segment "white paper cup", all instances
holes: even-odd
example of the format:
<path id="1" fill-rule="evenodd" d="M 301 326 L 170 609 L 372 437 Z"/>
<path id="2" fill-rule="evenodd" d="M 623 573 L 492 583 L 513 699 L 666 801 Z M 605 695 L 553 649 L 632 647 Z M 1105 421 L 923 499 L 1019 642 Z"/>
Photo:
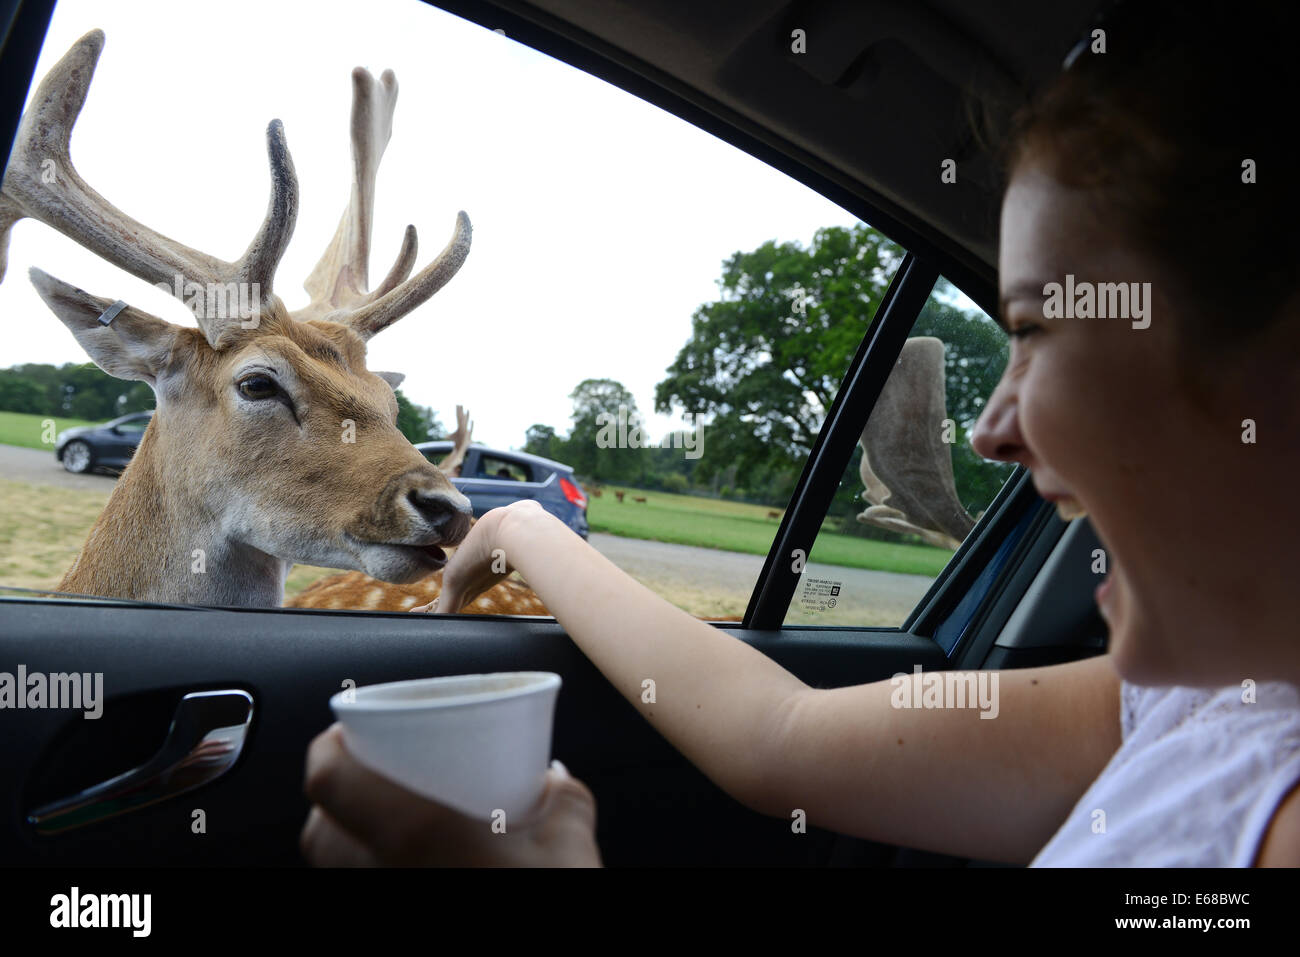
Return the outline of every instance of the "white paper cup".
<path id="1" fill-rule="evenodd" d="M 556 674 L 543 672 L 505 672 L 442 677 L 367 686 L 337 693 L 330 698 L 331 709 L 342 724 L 345 745 L 360 763 L 425 797 L 487 822 L 499 811 L 505 811 L 507 826 L 533 809 L 540 798 L 549 761 L 555 703 L 562 679 Z"/>

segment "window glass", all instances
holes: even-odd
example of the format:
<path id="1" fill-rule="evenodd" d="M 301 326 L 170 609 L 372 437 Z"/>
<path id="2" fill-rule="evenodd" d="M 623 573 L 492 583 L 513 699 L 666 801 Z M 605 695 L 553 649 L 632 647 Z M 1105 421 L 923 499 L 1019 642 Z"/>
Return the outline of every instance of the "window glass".
<path id="1" fill-rule="evenodd" d="M 113 508 L 159 500 L 145 478 L 186 483 L 203 473 L 215 495 L 192 515 L 161 517 L 173 557 L 135 598 L 186 593 L 198 605 L 229 570 L 209 563 L 201 520 L 226 529 L 218 509 L 258 503 L 263 538 L 243 543 L 289 562 L 286 595 L 293 602 L 342 573 L 363 574 L 339 541 L 386 512 L 379 498 L 411 464 L 375 453 L 392 409 L 365 370 L 398 372 L 396 426 L 411 443 L 448 442 L 421 453 L 472 496 L 476 514 L 529 493 L 629 574 L 693 615 L 738 619 L 746 606 L 809 449 L 901 258 L 897 245 L 815 192 L 671 114 L 502 35 L 413 0 L 375 0 L 358 19 L 352 0 L 328 0 L 308 19 L 288 0 L 232 0 L 218 9 L 145 1 L 129 5 L 63 0 L 56 8 L 32 88 L 92 28 L 107 38 L 75 132 L 75 171 L 111 204 L 165 236 L 219 258 L 245 248 L 267 209 L 266 129 L 280 118 L 300 184 L 296 229 L 275 274 L 275 293 L 296 317 L 323 301 L 303 287 L 333 239 L 354 184 L 348 137 L 354 67 L 394 71 L 401 89 L 375 186 L 369 263 L 330 273 L 338 289 L 365 271 L 376 288 L 397 258 L 408 222 L 419 228 L 417 272 L 435 259 L 463 208 L 472 222 L 472 247 L 464 266 L 428 303 L 368 338 L 364 371 L 314 339 L 274 361 L 311 364 L 312 375 L 284 376 L 275 382 L 177 381 L 176 398 L 148 426 L 174 435 L 170 443 L 110 442 L 63 456 L 61 438 L 155 405 L 148 383 L 106 375 L 39 296 L 26 276 L 32 266 L 106 299 L 190 327 L 253 305 L 246 288 L 193 302 L 176 285 L 135 279 L 43 223 L 24 218 L 13 228 L 0 314 L 29 317 L 7 333 L 0 406 L 0 587 L 54 589 L 73 565 L 116 485 Z M 245 50 L 249 22 L 264 36 L 310 52 L 287 74 L 195 69 L 192 47 L 167 38 L 201 36 L 206 50 Z M 195 102 L 220 121 L 220 150 L 193 149 L 180 127 L 156 119 L 192 115 Z M 328 607 L 401 611 L 408 593 L 371 580 Z M 519 451 L 555 462 L 556 481 L 520 491 L 474 478 L 533 480 L 538 474 Z M 82 561 L 120 564 L 131 537 L 104 535 Z M 410 509 L 394 504 L 369 546 L 400 542 Z M 202 460 L 202 456 L 231 434 L 240 435 L 238 461 Z M 149 470 L 126 464 L 163 447 L 188 451 Z M 176 411 L 212 391 L 226 398 L 182 417 Z M 56 167 L 43 171 L 54 189 L 71 171 Z M 308 451 L 284 456 L 288 435 Z M 375 402 L 376 416 L 357 415 L 358 403 Z M 184 573 L 183 590 L 160 581 Z M 472 449 L 461 467 L 454 446 Z"/>
<path id="2" fill-rule="evenodd" d="M 485 455 L 480 455 L 477 473 L 478 477 L 524 482 L 533 482 L 531 470 L 527 465 L 517 461 Z"/>
<path id="3" fill-rule="evenodd" d="M 148 424 L 148 419 L 135 419 L 118 423 L 116 427 L 120 432 L 142 434 L 145 430 Z"/>
<path id="4" fill-rule="evenodd" d="M 785 620 L 790 625 L 900 626 L 937 577 L 1014 470 L 1010 464 L 985 461 L 972 450 L 968 438 L 987 399 L 1001 376 L 1008 350 L 1005 334 L 982 310 L 941 277 L 918 318 L 861 436 L 809 556 Z"/>

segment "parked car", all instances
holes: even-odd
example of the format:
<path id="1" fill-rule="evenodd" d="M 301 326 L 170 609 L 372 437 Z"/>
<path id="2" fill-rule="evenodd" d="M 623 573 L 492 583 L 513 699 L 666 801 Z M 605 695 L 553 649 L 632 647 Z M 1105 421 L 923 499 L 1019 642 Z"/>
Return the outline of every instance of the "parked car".
<path id="1" fill-rule="evenodd" d="M 55 452 L 56 458 L 68 472 L 85 473 L 100 468 L 123 469 L 132 458 L 153 415 L 151 410 L 126 415 L 100 425 L 70 428 L 60 433 L 56 439 Z"/>
<path id="2" fill-rule="evenodd" d="M 471 500 L 475 519 L 494 508 L 524 499 L 534 499 L 584 539 L 588 536 L 587 499 L 570 466 L 525 452 L 507 451 L 471 444 L 462 463 L 460 475 L 452 478 L 453 485 Z M 436 465 L 452 451 L 453 443 L 448 440 L 417 443 L 416 448 Z"/>

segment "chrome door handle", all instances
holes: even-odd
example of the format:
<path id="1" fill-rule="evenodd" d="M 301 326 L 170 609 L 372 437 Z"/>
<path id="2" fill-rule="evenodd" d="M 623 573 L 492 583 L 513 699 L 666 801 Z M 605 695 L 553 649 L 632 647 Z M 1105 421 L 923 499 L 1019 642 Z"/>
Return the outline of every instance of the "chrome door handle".
<path id="1" fill-rule="evenodd" d="M 165 741 L 156 755 L 145 764 L 64 799 L 44 805 L 29 813 L 26 820 L 41 834 L 51 834 L 77 828 L 156 803 L 205 785 L 226 773 L 239 759 L 253 715 L 254 699 L 242 689 L 187 693 L 177 706 Z"/>

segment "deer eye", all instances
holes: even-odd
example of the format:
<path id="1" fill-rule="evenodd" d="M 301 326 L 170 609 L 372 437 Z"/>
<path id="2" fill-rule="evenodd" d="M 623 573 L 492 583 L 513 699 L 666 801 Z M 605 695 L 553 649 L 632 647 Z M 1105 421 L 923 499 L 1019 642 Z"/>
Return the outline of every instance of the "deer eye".
<path id="1" fill-rule="evenodd" d="M 278 387 L 275 381 L 271 377 L 264 375 L 252 375 L 238 382 L 238 388 L 241 394 L 246 398 L 254 400 L 268 399 L 276 396 L 278 392 Z"/>

